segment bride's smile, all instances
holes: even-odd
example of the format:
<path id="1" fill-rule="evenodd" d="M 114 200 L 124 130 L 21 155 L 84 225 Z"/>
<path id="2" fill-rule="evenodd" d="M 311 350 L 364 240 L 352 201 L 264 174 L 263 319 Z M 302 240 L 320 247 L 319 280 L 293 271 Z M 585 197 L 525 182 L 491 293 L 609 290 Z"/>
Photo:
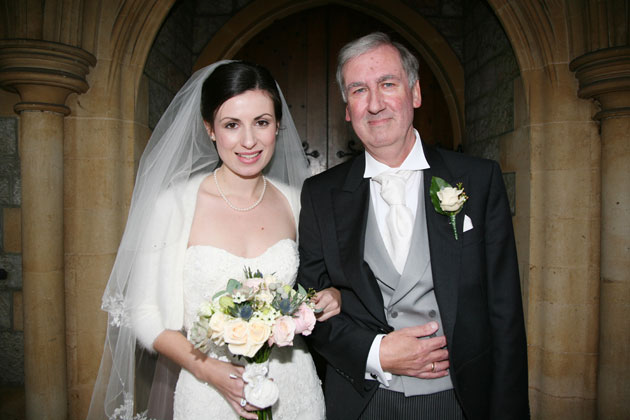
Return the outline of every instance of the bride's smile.
<path id="1" fill-rule="evenodd" d="M 274 152 L 276 136 L 278 125 L 275 114 L 273 101 L 266 92 L 259 90 L 250 90 L 226 100 L 217 111 L 211 128 L 206 125 L 211 136 L 214 140 L 225 170 L 244 178 L 249 178 L 258 176 L 269 162 Z"/>

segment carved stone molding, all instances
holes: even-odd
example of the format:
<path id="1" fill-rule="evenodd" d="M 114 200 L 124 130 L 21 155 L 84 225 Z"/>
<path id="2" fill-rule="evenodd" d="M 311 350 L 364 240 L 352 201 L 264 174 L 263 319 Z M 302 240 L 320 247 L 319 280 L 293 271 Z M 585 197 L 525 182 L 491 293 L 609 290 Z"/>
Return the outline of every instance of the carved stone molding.
<path id="1" fill-rule="evenodd" d="M 14 106 L 15 111 L 19 113 L 26 110 L 50 111 L 68 115 L 71 111 L 64 105 L 68 94 L 86 92 L 89 86 L 86 79 L 90 66 L 96 65 L 96 60 L 93 55 L 79 48 L 53 42 L 38 40 L 16 39 L 0 40 L 0 86 L 5 89 L 20 94 L 21 101 Z"/>
<path id="2" fill-rule="evenodd" d="M 594 98 L 601 104 L 602 110 L 594 117 L 597 119 L 630 115 L 630 47 L 614 47 L 587 53 L 573 60 L 570 64 L 570 70 L 575 71 L 579 84 L 578 95 L 582 98 Z"/>

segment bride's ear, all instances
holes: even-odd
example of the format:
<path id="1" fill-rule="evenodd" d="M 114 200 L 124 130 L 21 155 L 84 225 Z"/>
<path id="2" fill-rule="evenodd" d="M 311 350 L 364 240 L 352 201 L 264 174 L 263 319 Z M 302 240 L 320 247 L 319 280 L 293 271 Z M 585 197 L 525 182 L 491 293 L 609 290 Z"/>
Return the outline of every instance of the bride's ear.
<path id="1" fill-rule="evenodd" d="M 210 123 L 206 121 L 203 121 L 204 125 L 209 137 L 214 143 L 215 139 L 214 132 Z"/>

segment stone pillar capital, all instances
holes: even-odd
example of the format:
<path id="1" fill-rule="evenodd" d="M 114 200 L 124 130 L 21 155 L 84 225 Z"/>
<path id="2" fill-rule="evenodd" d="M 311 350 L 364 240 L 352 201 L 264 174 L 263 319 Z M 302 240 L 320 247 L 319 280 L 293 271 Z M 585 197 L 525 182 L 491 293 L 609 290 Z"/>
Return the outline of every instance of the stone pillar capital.
<path id="1" fill-rule="evenodd" d="M 65 104 L 68 95 L 72 93 L 83 93 L 89 88 L 86 77 L 90 67 L 95 65 L 96 60 L 93 55 L 79 48 L 63 44 L 48 41 L 24 39 L 5 39 L 0 41 L 0 87 L 19 94 L 22 101 L 15 105 L 14 109 L 18 114 L 26 110 L 50 111 L 67 115 L 71 112 Z"/>
<path id="2" fill-rule="evenodd" d="M 630 47 L 623 46 L 603 49 L 588 53 L 574 59 L 570 64 L 570 70 L 575 71 L 579 84 L 578 96 L 582 98 L 595 98 L 601 105 L 602 109 L 593 118 L 598 119 L 625 116 L 630 116 Z"/>

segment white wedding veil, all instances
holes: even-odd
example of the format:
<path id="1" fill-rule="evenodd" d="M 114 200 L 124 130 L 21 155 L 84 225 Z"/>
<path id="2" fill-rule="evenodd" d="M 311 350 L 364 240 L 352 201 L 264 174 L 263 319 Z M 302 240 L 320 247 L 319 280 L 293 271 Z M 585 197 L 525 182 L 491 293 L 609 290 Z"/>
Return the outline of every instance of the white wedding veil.
<path id="1" fill-rule="evenodd" d="M 101 364 L 94 389 L 87 419 L 130 420 L 170 418 L 169 405 L 172 401 L 172 387 L 176 380 L 178 371 L 164 359 L 156 363 L 156 358 L 137 344 L 137 337 L 130 319 L 137 301 L 133 292 L 136 268 L 145 252 L 145 237 L 154 227 L 149 225 L 159 199 L 167 190 L 177 190 L 176 186 L 184 184 L 195 174 L 210 173 L 219 163 L 217 152 L 205 129 L 200 109 L 203 82 L 217 67 L 230 61 L 221 61 L 196 71 L 176 95 L 155 128 L 141 158 L 126 226 L 112 271 L 102 299 L 102 309 L 108 312 L 107 332 Z M 280 94 L 283 112 L 273 158 L 264 172 L 270 179 L 289 186 L 287 196 L 294 211 L 299 208 L 299 193 L 302 183 L 309 173 L 306 157 L 284 97 Z M 151 253 L 160 253 L 160 248 L 166 249 L 179 242 L 177 232 L 187 231 L 180 218 L 174 218 L 165 225 L 159 227 L 162 231 L 159 244 L 152 243 Z M 155 407 L 146 415 L 150 392 L 152 402 L 166 403 L 166 407 Z"/>

